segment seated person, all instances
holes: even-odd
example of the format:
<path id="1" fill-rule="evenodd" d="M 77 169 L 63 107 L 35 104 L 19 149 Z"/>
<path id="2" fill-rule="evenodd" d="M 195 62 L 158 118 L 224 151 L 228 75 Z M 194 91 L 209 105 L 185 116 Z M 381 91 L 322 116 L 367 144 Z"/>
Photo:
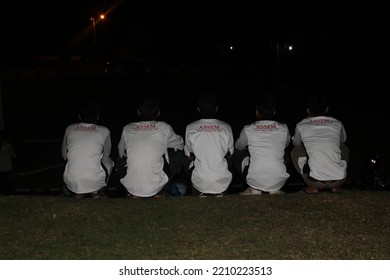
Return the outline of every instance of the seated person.
<path id="1" fill-rule="evenodd" d="M 110 157 L 111 145 L 110 132 L 108 128 L 97 124 L 99 117 L 99 105 L 92 99 L 80 104 L 79 111 L 79 116 L 80 122 L 72 124 L 66 128 L 62 144 L 62 157 L 67 161 L 63 175 L 64 182 L 66 186 L 65 192 L 68 193 L 68 189 L 76 198 L 82 198 L 87 195 L 91 195 L 95 198 L 99 198 L 103 195 L 103 191 L 106 187 L 114 164 Z"/>
<path id="2" fill-rule="evenodd" d="M 120 141 L 118 145 L 118 151 L 121 158 L 126 157 L 126 175 L 119 180 L 126 189 L 130 198 L 151 197 L 159 198 L 172 177 L 176 174 L 170 173 L 176 169 L 169 166 L 175 166 L 173 152 L 182 153 L 184 143 L 183 138 L 175 133 L 173 129 L 167 122 L 157 120 L 160 115 L 160 109 L 158 101 L 154 98 L 146 97 L 141 102 L 137 110 L 139 121 L 133 122 L 128 124 L 123 128 Z"/>
<path id="3" fill-rule="evenodd" d="M 294 146 L 291 152 L 291 157 L 295 168 L 302 177 L 306 185 L 305 192 L 310 193 L 317 193 L 323 189 L 328 189 L 332 192 L 340 192 L 343 184 L 347 178 L 347 167 L 349 151 L 345 144 L 346 138 L 346 132 L 342 122 L 328 115 L 329 107 L 328 99 L 325 95 L 309 96 L 306 102 L 306 107 L 307 117 L 297 123 L 292 141 Z"/>
<path id="4" fill-rule="evenodd" d="M 287 125 L 274 120 L 276 113 L 276 98 L 269 93 L 264 92 L 255 97 L 256 115 L 257 121 L 247 125 L 242 129 L 239 137 L 235 143 L 236 150 L 233 159 L 234 165 L 238 172 L 243 176 L 248 187 L 245 191 L 239 193 L 239 195 L 260 195 L 264 192 L 274 195 L 285 194 L 281 189 L 285 184 L 290 175 L 286 172 L 285 156 L 285 152 L 290 143 L 291 137 Z"/>
<path id="5" fill-rule="evenodd" d="M 234 141 L 231 126 L 225 122 L 215 118 L 218 108 L 218 104 L 217 97 L 212 94 L 205 94 L 198 97 L 197 109 L 202 118 L 191 123 L 186 126 L 184 154 L 189 158 L 190 162 L 186 172 L 191 181 L 194 188 L 200 193 L 200 197 L 205 197 L 210 194 L 218 197 L 222 197 L 224 192 L 226 192 L 232 180 L 232 173 L 229 169 L 228 162 L 226 156 L 232 155 L 234 151 Z"/>

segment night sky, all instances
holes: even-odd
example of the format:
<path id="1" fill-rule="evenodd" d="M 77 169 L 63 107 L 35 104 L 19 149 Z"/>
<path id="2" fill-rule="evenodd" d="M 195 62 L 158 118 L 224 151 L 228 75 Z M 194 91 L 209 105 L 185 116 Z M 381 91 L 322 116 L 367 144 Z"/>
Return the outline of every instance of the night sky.
<path id="1" fill-rule="evenodd" d="M 348 55 L 348 59 L 358 56 L 368 60 L 383 48 L 388 23 L 384 1 L 365 1 L 365 3 L 344 4 L 337 0 L 334 5 L 328 1 L 316 5 L 298 4 L 294 1 L 262 3 L 266 1 L 218 1 L 182 1 L 182 4 L 168 4 L 163 1 L 150 2 L 146 1 L 81 1 L 70 0 L 66 1 L 15 1 L 2 3 L 2 15 L 0 19 L 2 42 L 1 61 L 24 60 L 42 55 L 73 54 L 80 52 L 93 42 L 93 37 L 91 17 L 97 18 L 99 14 L 106 13 L 106 19 L 96 25 L 98 44 L 110 51 L 126 48 L 140 55 L 157 58 L 186 59 L 212 58 L 223 51 L 223 47 L 233 43 L 242 57 L 251 57 L 270 44 L 277 42 L 294 44 L 309 56 L 314 53 L 323 52 L 336 57 Z"/>
<path id="2" fill-rule="evenodd" d="M 370 102 L 360 102 L 370 105 L 370 111 L 378 111 L 375 98 L 383 96 L 383 89 L 386 85 L 386 72 L 387 40 L 389 23 L 385 1 L 368 1 L 350 4 L 338 1 L 328 1 L 312 4 L 297 3 L 293 1 L 270 1 L 266 2 L 242 1 L 237 2 L 221 1 L 183 1 L 179 3 L 116 0 L 112 1 L 68 1 L 20 1 L 4 2 L 1 7 L 3 12 L 0 21 L 1 36 L 0 69 L 9 69 L 19 65 L 23 67 L 41 56 L 55 56 L 66 57 L 83 54 L 93 43 L 93 31 L 91 17 L 97 18 L 103 12 L 107 17 L 101 21 L 96 21 L 96 35 L 97 43 L 109 57 L 124 53 L 132 57 L 151 59 L 161 62 L 165 65 L 228 65 L 233 63 L 238 70 L 234 74 L 241 74 L 252 68 L 261 68 L 270 75 L 261 77 L 265 80 L 274 75 L 276 43 L 280 46 L 280 71 L 298 87 L 303 84 L 310 90 L 316 90 L 324 84 L 338 96 L 366 96 L 369 92 Z M 293 52 L 288 53 L 284 47 L 290 44 L 294 46 Z M 379 102 L 381 107 L 385 103 Z"/>

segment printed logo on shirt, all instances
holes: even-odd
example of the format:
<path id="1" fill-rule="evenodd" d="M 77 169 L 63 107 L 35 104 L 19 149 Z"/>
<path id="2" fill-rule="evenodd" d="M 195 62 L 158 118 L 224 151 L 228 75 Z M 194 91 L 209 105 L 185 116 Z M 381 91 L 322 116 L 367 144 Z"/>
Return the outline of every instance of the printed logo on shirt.
<path id="1" fill-rule="evenodd" d="M 147 131 L 156 130 L 157 128 L 156 129 L 156 124 L 154 123 L 152 124 L 137 124 L 135 128 L 135 130 L 142 131 Z"/>
<path id="2" fill-rule="evenodd" d="M 92 132 L 96 132 L 97 131 L 97 127 L 94 125 L 90 126 L 86 126 L 82 124 L 78 124 L 74 129 L 76 131 Z"/>
<path id="3" fill-rule="evenodd" d="M 199 126 L 197 131 L 200 132 L 216 132 L 220 131 L 220 129 L 219 125 L 201 125 Z"/>
<path id="4" fill-rule="evenodd" d="M 272 123 L 274 124 L 263 125 L 259 125 L 259 124 L 255 126 L 255 131 L 268 131 L 266 132 L 274 131 L 278 131 L 279 129 L 276 124 L 277 123 Z"/>
<path id="5" fill-rule="evenodd" d="M 317 125 L 326 125 L 331 123 L 331 120 L 329 119 L 324 118 L 322 119 L 312 119 L 310 120 L 310 124 Z"/>

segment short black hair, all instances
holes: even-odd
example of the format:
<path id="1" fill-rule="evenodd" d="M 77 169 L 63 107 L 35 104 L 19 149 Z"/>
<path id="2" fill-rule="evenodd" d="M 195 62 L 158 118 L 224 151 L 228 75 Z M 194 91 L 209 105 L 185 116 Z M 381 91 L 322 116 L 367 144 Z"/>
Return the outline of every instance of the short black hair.
<path id="1" fill-rule="evenodd" d="M 199 96 L 197 102 L 197 106 L 199 109 L 200 113 L 203 118 L 212 118 L 215 116 L 217 107 L 218 107 L 218 99 L 216 95 L 212 93 L 208 92 L 207 92 L 200 95 Z"/>
<path id="2" fill-rule="evenodd" d="M 96 123 L 99 117 L 100 112 L 100 108 L 96 100 L 92 99 L 86 99 L 88 100 L 83 100 L 78 104 L 79 114 L 80 119 L 82 122 L 91 123 Z"/>
<path id="3" fill-rule="evenodd" d="M 324 115 L 327 113 L 327 109 L 329 105 L 329 99 L 326 95 L 320 94 L 322 95 L 311 95 L 306 98 L 306 108 L 308 108 L 313 116 L 317 116 Z"/>
<path id="4" fill-rule="evenodd" d="M 143 97 L 138 107 L 139 112 L 140 114 L 140 118 L 143 120 L 151 120 L 156 119 L 160 110 L 160 106 L 158 101 L 157 98 L 153 97 Z"/>
<path id="5" fill-rule="evenodd" d="M 256 110 L 261 114 L 261 118 L 263 119 L 267 119 L 269 120 L 274 118 L 274 113 L 276 110 L 277 99 L 275 95 L 268 91 L 262 91 L 255 96 L 254 101 L 255 102 Z"/>

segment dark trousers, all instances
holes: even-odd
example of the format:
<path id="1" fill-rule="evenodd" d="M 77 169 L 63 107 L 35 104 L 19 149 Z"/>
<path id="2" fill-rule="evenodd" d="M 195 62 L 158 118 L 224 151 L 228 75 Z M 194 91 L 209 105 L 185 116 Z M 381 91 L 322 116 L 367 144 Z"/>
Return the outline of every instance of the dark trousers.
<path id="1" fill-rule="evenodd" d="M 169 148 L 168 151 L 168 158 L 164 157 L 164 165 L 163 170 L 168 177 L 169 179 L 161 191 L 162 192 L 166 192 L 169 188 L 171 184 L 173 179 L 180 174 L 186 161 L 186 158 L 183 150 L 176 150 Z"/>

